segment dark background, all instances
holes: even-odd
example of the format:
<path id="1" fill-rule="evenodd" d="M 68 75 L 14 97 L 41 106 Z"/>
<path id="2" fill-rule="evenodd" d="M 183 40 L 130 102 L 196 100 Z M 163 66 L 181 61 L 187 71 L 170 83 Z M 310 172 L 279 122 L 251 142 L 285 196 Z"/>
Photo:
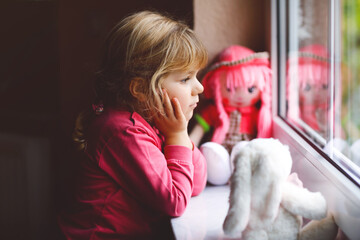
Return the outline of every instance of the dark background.
<path id="1" fill-rule="evenodd" d="M 107 33 L 124 16 L 136 11 L 145 9 L 165 11 L 193 26 L 193 1 L 143 0 L 91 0 L 14 1 L 0 1 L 0 154 L 0 239 L 61 239 L 56 222 L 56 216 L 59 210 L 67 204 L 73 183 L 74 173 L 79 159 L 70 139 L 76 116 L 83 108 L 90 106 L 93 97 L 92 84 L 101 56 L 102 44 Z"/>

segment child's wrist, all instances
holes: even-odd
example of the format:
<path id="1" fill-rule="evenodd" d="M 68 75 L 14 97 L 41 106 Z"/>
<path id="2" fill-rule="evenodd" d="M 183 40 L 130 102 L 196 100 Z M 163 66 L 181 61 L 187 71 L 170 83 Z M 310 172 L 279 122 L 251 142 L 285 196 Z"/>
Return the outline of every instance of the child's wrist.
<path id="1" fill-rule="evenodd" d="M 193 148 L 193 144 L 189 137 L 187 132 L 182 132 L 180 133 L 176 133 L 165 137 L 165 145 L 178 145 L 187 147 L 192 150 Z"/>

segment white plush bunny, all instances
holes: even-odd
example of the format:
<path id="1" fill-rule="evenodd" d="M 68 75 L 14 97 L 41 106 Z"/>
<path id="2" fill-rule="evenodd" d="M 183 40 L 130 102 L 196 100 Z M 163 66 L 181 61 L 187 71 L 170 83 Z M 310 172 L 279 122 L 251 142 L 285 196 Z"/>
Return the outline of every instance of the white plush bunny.
<path id="1" fill-rule="evenodd" d="M 225 234 L 231 237 L 238 237 L 244 240 L 249 239 L 253 240 L 272 239 L 276 240 L 307 239 L 335 239 L 337 232 L 337 228 L 331 216 L 326 218 L 327 212 L 327 206 L 325 198 L 319 192 L 315 193 L 309 191 L 301 186 L 301 183 L 295 175 L 290 175 L 292 160 L 288 147 L 280 143 L 280 141 L 271 138 L 269 139 L 256 139 L 251 141 L 236 154 L 234 161 L 235 168 L 230 180 L 231 189 L 229 201 L 230 205 L 223 227 Z M 312 221 L 302 229 L 302 217 L 309 219 L 323 219 L 320 221 Z M 289 176 L 300 182 L 300 184 L 296 184 L 296 181 L 289 180 Z"/>

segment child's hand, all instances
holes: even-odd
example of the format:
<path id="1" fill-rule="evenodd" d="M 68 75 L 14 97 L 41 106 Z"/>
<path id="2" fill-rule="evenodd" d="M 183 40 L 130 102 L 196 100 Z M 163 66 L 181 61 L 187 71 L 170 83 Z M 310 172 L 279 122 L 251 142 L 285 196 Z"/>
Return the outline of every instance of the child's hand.
<path id="1" fill-rule="evenodd" d="M 157 113 L 154 119 L 156 127 L 161 131 L 165 138 L 165 145 L 180 145 L 185 146 L 192 149 L 192 143 L 188 135 L 187 129 L 188 123 L 183 113 L 179 102 L 177 98 L 170 99 L 166 91 L 164 89 L 163 94 L 163 103 L 159 103 L 158 109 L 165 114 Z"/>

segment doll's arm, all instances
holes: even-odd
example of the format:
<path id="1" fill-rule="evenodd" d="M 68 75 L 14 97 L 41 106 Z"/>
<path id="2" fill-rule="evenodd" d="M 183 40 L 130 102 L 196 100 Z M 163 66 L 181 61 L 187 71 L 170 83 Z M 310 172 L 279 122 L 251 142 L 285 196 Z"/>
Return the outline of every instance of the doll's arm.
<path id="1" fill-rule="evenodd" d="M 195 145 L 195 146 L 199 146 L 200 143 L 205 133 L 209 131 L 210 130 L 210 126 L 205 120 L 205 119 L 198 114 L 195 114 L 194 118 L 196 119 L 197 123 L 194 127 L 189 135 L 191 140 L 192 140 Z"/>
<path id="2" fill-rule="evenodd" d="M 205 133 L 204 129 L 203 128 L 200 124 L 196 124 L 192 130 L 189 135 L 190 138 L 193 142 L 195 146 L 199 146 L 200 143 Z"/>

